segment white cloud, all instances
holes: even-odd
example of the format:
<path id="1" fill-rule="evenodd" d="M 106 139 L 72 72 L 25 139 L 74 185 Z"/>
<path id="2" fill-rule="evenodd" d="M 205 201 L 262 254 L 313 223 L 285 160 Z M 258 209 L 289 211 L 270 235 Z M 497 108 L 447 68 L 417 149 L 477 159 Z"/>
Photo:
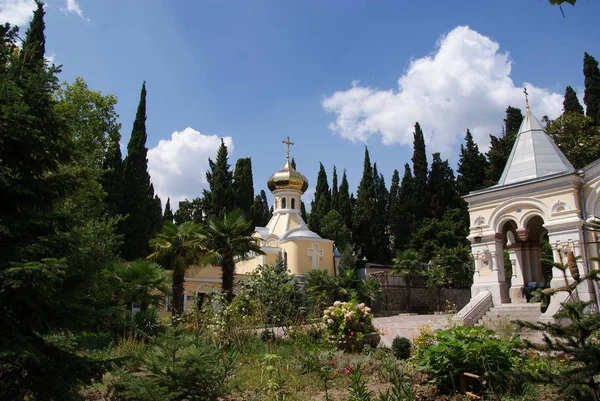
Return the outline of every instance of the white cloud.
<path id="1" fill-rule="evenodd" d="M 54 64 L 55 63 L 56 55 L 54 52 L 49 53 L 51 54 L 45 56 L 46 61 L 50 64 Z"/>
<path id="2" fill-rule="evenodd" d="M 37 8 L 35 1 L 31 0 L 0 0 L 0 23 L 3 24 L 8 22 L 14 25 L 22 26 L 28 23 L 32 16 L 33 11 Z M 23 29 L 22 35 L 25 31 Z"/>
<path id="3" fill-rule="evenodd" d="M 71 12 L 77 14 L 80 18 L 85 19 L 83 15 L 83 12 L 80 6 L 77 1 L 78 0 L 66 0 L 66 12 Z"/>
<path id="4" fill-rule="evenodd" d="M 160 196 L 163 203 L 170 197 L 172 210 L 177 210 L 179 201 L 186 199 L 192 199 L 202 194 L 202 189 L 207 188 L 206 175 L 209 157 L 214 160 L 221 141 L 220 137 L 213 135 L 204 135 L 189 127 L 182 131 L 173 133 L 169 140 L 160 140 L 157 146 L 148 151 L 148 166 L 155 192 Z M 231 137 L 223 137 L 224 142 L 230 153 L 233 148 L 233 141 Z"/>
<path id="5" fill-rule="evenodd" d="M 430 154 L 434 151 L 449 152 L 457 143 L 461 143 L 468 127 L 483 150 L 489 146 L 489 134 L 499 135 L 505 114 L 505 110 L 508 105 L 524 109 L 524 97 L 522 86 L 516 86 L 510 77 L 511 63 L 508 53 L 500 52 L 498 43 L 466 26 L 459 26 L 439 39 L 436 51 L 428 56 L 412 61 L 406 72 L 398 79 L 398 89 L 383 90 L 362 86 L 355 79 L 350 89 L 336 92 L 322 101 L 323 109 L 336 114 L 336 120 L 328 126 L 332 131 L 351 141 L 366 141 L 369 136 L 380 133 L 384 144 L 398 143 L 412 146 L 414 123 L 418 121 L 423 129 Z M 543 88 L 539 88 L 530 83 L 524 83 L 527 88 L 532 112 L 540 119 L 544 115 L 554 118 L 562 112 L 563 96 Z"/>

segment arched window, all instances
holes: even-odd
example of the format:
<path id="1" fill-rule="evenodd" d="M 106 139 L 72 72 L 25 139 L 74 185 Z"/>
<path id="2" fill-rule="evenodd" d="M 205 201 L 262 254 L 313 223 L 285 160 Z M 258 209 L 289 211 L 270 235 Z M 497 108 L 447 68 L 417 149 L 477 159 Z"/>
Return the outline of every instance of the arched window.
<path id="1" fill-rule="evenodd" d="M 286 209 L 286 198 L 282 198 L 282 209 Z"/>
<path id="2" fill-rule="evenodd" d="M 295 209 L 295 198 L 292 198 L 291 201 L 291 209 Z"/>

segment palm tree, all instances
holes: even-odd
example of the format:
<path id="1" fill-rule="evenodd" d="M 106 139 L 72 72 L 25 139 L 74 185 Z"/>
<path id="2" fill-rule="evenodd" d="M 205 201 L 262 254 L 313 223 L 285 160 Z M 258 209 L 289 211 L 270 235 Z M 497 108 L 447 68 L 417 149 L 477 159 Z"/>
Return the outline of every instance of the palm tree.
<path id="1" fill-rule="evenodd" d="M 408 249 L 403 251 L 399 251 L 393 260 L 394 266 L 394 272 L 400 274 L 404 277 L 406 284 L 406 310 L 409 311 L 411 307 L 411 290 L 413 277 L 425 275 L 424 264 L 420 261 L 418 252 L 413 249 Z"/>
<path id="2" fill-rule="evenodd" d="M 155 234 L 154 238 L 150 240 L 150 245 L 154 251 L 147 259 L 156 260 L 162 262 L 166 268 L 172 270 L 172 292 L 173 296 L 172 309 L 173 316 L 179 316 L 183 312 L 184 304 L 184 288 L 185 274 L 188 268 L 193 264 L 198 263 L 202 255 L 202 251 L 200 237 L 201 228 L 198 224 L 191 222 L 185 222 L 179 225 L 166 221 L 161 232 Z"/>
<path id="3" fill-rule="evenodd" d="M 214 216 L 208 219 L 206 226 L 201 231 L 200 235 L 203 252 L 201 263 L 205 265 L 210 264 L 221 267 L 222 273 L 222 290 L 225 294 L 227 302 L 231 302 L 233 298 L 233 291 L 235 268 L 235 258 L 245 258 L 248 254 L 253 253 L 259 255 L 264 255 L 256 238 L 248 235 L 247 234 L 251 226 L 252 222 L 247 220 L 243 212 L 237 209 L 229 213 L 225 213 L 222 217 L 218 216 Z"/>
<path id="4" fill-rule="evenodd" d="M 124 263 L 120 260 L 115 267 L 114 275 L 119 284 L 120 290 L 125 301 L 130 309 L 133 303 L 138 303 L 141 311 L 146 311 L 151 306 L 157 307 L 162 305 L 165 297 L 169 292 L 169 286 L 170 278 L 168 274 L 161 265 L 147 260 L 137 259 L 130 263 Z"/>

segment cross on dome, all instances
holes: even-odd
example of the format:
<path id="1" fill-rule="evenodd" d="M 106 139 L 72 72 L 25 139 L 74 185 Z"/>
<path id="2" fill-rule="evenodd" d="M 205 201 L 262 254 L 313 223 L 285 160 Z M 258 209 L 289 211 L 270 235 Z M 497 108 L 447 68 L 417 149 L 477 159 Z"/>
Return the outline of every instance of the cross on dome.
<path id="1" fill-rule="evenodd" d="M 295 144 L 293 143 L 295 142 L 291 142 L 289 136 L 287 136 L 287 140 L 282 141 L 282 143 L 286 145 L 286 157 L 289 162 L 290 150 L 290 146 Z"/>
<path id="2" fill-rule="evenodd" d="M 527 88 L 525 87 L 524 86 L 523 91 L 525 95 L 526 104 L 526 108 L 529 109 L 528 99 L 528 95 L 529 95 L 527 91 Z"/>

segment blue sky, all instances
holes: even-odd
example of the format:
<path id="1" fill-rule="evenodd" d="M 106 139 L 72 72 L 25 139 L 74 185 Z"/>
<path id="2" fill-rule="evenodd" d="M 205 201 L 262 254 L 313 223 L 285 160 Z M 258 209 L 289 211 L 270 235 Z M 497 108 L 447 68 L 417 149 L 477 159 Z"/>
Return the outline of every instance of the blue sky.
<path id="1" fill-rule="evenodd" d="M 599 23 L 600 1 L 578 0 L 576 7 L 564 6 L 566 18 L 545 0 L 461 1 L 321 1 L 47 0 L 47 56 L 64 67 L 60 78 L 70 82 L 81 75 L 92 89 L 117 95 L 124 144 L 128 141 L 143 79 L 148 82 L 148 144 L 152 179 L 163 201 L 201 195 L 208 156 L 213 156 L 220 136 L 232 143 L 231 164 L 239 157 L 252 157 L 256 193 L 265 188 L 268 176 L 283 166 L 286 152 L 281 142 L 288 134 L 296 144 L 291 150 L 299 169 L 311 181 L 307 199 L 313 191 L 320 162 L 324 163 L 330 179 L 333 166 L 347 170 L 352 190 L 360 181 L 365 143 L 389 186 L 393 169 L 402 170 L 412 153 L 412 125 L 418 120 L 424 129 L 429 154 L 437 150 L 455 166 L 464 133 L 470 127 L 481 147 L 488 147 L 488 134 L 500 134 L 504 110 L 509 105 L 524 108 L 522 85 L 527 84 L 533 112 L 540 118 L 545 114 L 555 118 L 560 112 L 565 86 L 572 85 L 583 96 L 582 58 L 585 50 L 600 60 Z M 0 20 L 25 25 L 34 0 L 0 0 Z"/>

